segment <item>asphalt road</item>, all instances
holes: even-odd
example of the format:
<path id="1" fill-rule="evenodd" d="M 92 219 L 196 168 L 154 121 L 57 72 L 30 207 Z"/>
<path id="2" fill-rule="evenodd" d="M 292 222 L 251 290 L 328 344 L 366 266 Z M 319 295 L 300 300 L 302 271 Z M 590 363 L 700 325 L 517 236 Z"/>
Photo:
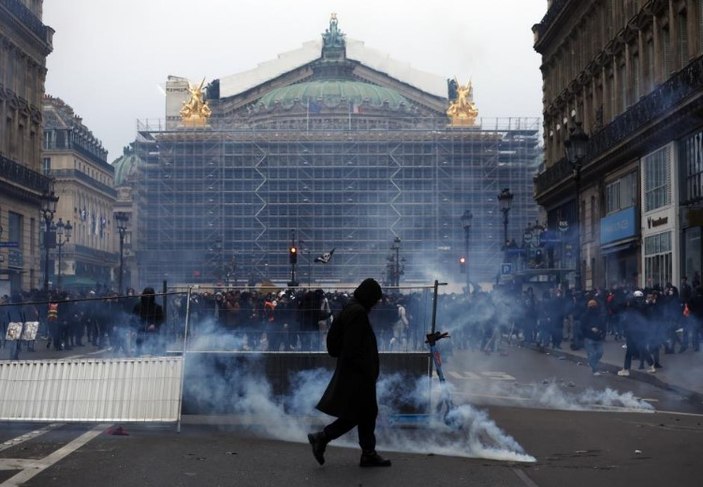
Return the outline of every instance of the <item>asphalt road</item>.
<path id="1" fill-rule="evenodd" d="M 462 428 L 424 422 L 404 427 L 381 416 L 378 429 L 379 451 L 393 460 L 393 467 L 382 469 L 359 469 L 355 435 L 328 448 L 326 465 L 318 467 L 305 440 L 305 431 L 315 429 L 323 418 L 290 418 L 293 434 L 287 441 L 262 433 L 270 417 L 237 418 L 236 422 L 221 418 L 185 417 L 180 433 L 173 424 L 122 424 L 123 435 L 114 435 L 116 425 L 76 424 L 0 423 L 0 485 L 55 486 L 287 486 L 447 486 L 470 485 L 539 487 L 548 486 L 699 486 L 703 477 L 703 407 L 674 393 L 645 383 L 606 374 L 595 378 L 586 366 L 518 348 L 488 355 L 474 351 L 458 351 L 445 355 L 445 368 Z"/>

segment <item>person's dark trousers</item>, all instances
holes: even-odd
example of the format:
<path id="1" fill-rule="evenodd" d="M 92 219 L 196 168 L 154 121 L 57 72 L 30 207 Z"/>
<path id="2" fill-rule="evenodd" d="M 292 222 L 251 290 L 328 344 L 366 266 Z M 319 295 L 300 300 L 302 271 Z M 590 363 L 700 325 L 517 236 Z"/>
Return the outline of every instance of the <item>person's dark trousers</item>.
<path id="1" fill-rule="evenodd" d="M 637 348 L 636 342 L 631 338 L 626 336 L 626 349 L 624 361 L 624 367 L 622 367 L 626 370 L 630 370 L 631 366 L 632 358 Z"/>
<path id="2" fill-rule="evenodd" d="M 374 451 L 376 443 L 375 432 L 375 426 L 376 416 L 357 420 L 339 418 L 324 428 L 324 433 L 328 440 L 333 440 L 345 434 L 355 427 L 358 427 L 358 433 L 359 445 L 363 451 Z"/>
<path id="3" fill-rule="evenodd" d="M 639 368 L 642 369 L 644 368 L 644 362 L 646 361 L 649 366 L 654 365 L 654 357 L 653 357 L 648 343 L 644 340 L 638 345 L 639 364 Z"/>

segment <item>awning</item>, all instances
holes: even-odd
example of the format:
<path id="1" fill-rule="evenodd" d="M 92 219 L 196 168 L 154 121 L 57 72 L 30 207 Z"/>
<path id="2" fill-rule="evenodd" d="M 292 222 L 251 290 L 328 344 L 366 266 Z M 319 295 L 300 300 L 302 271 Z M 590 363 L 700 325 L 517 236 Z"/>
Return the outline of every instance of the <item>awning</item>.
<path id="1" fill-rule="evenodd" d="M 605 255 L 619 252 L 631 250 L 635 248 L 635 241 L 630 241 L 628 242 L 622 243 L 605 247 L 601 247 L 601 254 Z"/>

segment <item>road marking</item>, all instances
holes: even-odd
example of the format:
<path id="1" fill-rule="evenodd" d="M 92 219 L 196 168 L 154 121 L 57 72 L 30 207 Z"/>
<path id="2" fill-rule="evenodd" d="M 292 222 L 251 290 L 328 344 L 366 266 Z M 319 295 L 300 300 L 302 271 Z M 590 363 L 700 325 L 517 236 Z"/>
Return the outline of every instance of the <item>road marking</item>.
<path id="1" fill-rule="evenodd" d="M 47 456 L 40 460 L 35 461 L 31 466 L 23 470 L 14 476 L 2 483 L 0 487 L 15 487 L 20 486 L 28 481 L 32 478 L 77 450 L 103 432 L 110 424 L 99 424 L 93 428 Z"/>
<path id="2" fill-rule="evenodd" d="M 503 381 L 515 381 L 516 378 L 504 372 L 498 371 L 482 371 L 478 373 L 470 371 L 448 371 L 444 374 L 453 378 L 461 380 L 486 380 L 484 379 Z"/>
<path id="3" fill-rule="evenodd" d="M 683 416 L 702 417 L 703 417 L 703 414 L 699 413 L 691 413 L 675 411 L 661 410 L 657 410 L 656 413 L 659 414 L 681 415 Z"/>
<path id="4" fill-rule="evenodd" d="M 516 468 L 511 469 L 521 481 L 528 487 L 538 487 L 538 485 L 531 479 L 530 479 L 524 471 Z"/>
<path id="5" fill-rule="evenodd" d="M 31 459 L 2 458 L 0 461 L 0 471 L 17 470 L 33 469 L 40 468 L 41 464 L 41 460 Z"/>
<path id="6" fill-rule="evenodd" d="M 9 448 L 11 448 L 24 442 L 42 435 L 50 431 L 63 425 L 65 423 L 54 423 L 46 426 L 37 430 L 29 432 L 10 440 L 8 440 L 0 444 L 0 452 Z"/>

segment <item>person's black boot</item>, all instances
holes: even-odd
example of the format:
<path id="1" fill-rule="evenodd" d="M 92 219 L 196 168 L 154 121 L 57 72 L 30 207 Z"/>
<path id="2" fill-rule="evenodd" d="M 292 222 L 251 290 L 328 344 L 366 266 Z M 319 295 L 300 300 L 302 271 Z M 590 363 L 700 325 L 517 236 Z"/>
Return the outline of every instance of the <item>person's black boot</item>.
<path id="1" fill-rule="evenodd" d="M 360 463 L 360 467 L 387 467 L 391 466 L 391 461 L 382 457 L 375 451 L 368 452 L 364 451 L 361 456 Z"/>
<path id="2" fill-rule="evenodd" d="M 308 440 L 312 447 L 312 452 L 314 457 L 319 464 L 322 465 L 325 463 L 324 454 L 326 446 L 329 441 L 325 435 L 324 431 L 320 431 L 322 432 L 316 433 L 308 434 Z"/>

